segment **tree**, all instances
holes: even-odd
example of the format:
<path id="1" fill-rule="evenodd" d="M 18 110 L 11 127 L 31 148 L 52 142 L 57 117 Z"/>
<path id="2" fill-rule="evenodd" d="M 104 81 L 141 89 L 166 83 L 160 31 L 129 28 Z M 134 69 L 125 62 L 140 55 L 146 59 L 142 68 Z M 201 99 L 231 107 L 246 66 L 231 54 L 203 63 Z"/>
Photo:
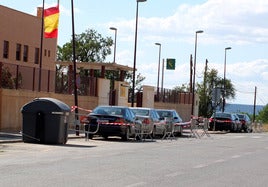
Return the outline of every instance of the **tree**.
<path id="1" fill-rule="evenodd" d="M 142 81 L 144 81 L 146 77 L 143 76 L 139 73 L 136 78 L 135 81 L 136 79 L 135 84 L 135 91 L 139 92 L 142 91 Z M 130 92 L 132 91 L 133 79 L 132 80 L 133 74 L 129 72 L 128 72 L 126 76 L 126 80 L 129 84 L 130 86 L 129 90 Z"/>
<path id="2" fill-rule="evenodd" d="M 76 56 L 76 60 L 79 62 L 104 62 L 107 56 L 111 54 L 111 47 L 113 44 L 113 40 L 109 37 L 103 38 L 101 34 L 97 33 L 97 31 L 91 29 L 87 29 L 84 33 L 76 35 L 75 38 Z M 73 60 L 72 53 L 73 48 L 72 43 L 72 38 L 71 41 L 64 44 L 62 47 L 58 46 L 57 49 L 57 60 L 60 61 L 71 61 Z"/>
<path id="3" fill-rule="evenodd" d="M 109 37 L 103 38 L 96 30 L 88 29 L 83 33 L 75 36 L 76 52 L 76 62 L 104 62 L 107 56 L 111 54 L 111 47 L 113 44 L 113 40 Z M 61 47 L 57 45 L 57 61 L 73 61 L 72 57 L 73 53 L 72 52 L 73 48 L 72 44 L 72 40 L 66 43 Z M 112 80 L 110 87 L 111 91 L 114 87 L 114 80 L 119 80 L 119 73 L 115 71 L 111 71 L 107 70 L 105 74 L 105 78 Z M 135 89 L 139 91 L 142 89 L 141 83 L 145 78 L 140 73 L 137 77 Z M 127 72 L 125 80 L 128 82 L 132 82 L 132 73 Z M 88 71 L 80 68 L 80 77 L 88 75 Z M 96 77 L 101 73 L 99 71 L 95 71 L 94 73 Z M 61 72 L 62 67 L 58 67 L 57 71 Z M 130 84 L 130 91 L 132 88 L 132 84 Z M 57 75 L 60 76 L 61 74 Z"/>
<path id="4" fill-rule="evenodd" d="M 204 75 L 205 78 L 203 82 L 199 84 L 197 84 L 197 92 L 199 96 L 200 101 L 199 104 L 199 115 L 202 116 L 207 117 L 211 116 L 213 112 L 212 101 L 212 92 L 213 88 L 217 87 L 222 88 L 222 92 L 223 94 L 224 83 L 224 79 L 218 77 L 218 71 L 214 69 L 213 69 L 209 71 Z M 225 80 L 226 92 L 225 97 L 226 99 L 230 99 L 235 97 L 235 90 L 234 86 L 229 79 L 227 79 Z"/>
<path id="5" fill-rule="evenodd" d="M 189 92 L 190 90 L 190 86 L 187 84 L 183 84 L 180 86 L 176 86 L 172 89 L 179 92 Z"/>
<path id="6" fill-rule="evenodd" d="M 140 73 L 137 76 L 136 80 L 135 78 L 135 89 L 134 87 L 135 91 L 134 89 L 135 94 L 137 92 L 141 92 L 142 90 L 142 81 L 144 81 L 146 77 L 142 76 Z M 132 97 L 133 83 L 133 74 L 129 72 L 126 75 L 126 80 L 130 86 L 129 87 L 129 100 L 130 102 Z"/>
<path id="7" fill-rule="evenodd" d="M 75 36 L 76 60 L 78 62 L 104 62 L 107 56 L 111 54 L 111 46 L 113 45 L 113 41 L 110 36 L 105 38 L 96 31 L 92 29 L 89 29 L 84 32 Z M 65 43 L 62 47 L 57 45 L 57 61 L 73 61 L 73 42 L 71 38 L 70 42 Z M 66 72 L 65 67 L 57 66 L 56 89 L 60 92 L 68 92 L 68 75 L 62 72 Z M 88 70 L 81 68 L 79 73 L 81 79 L 85 79 L 89 74 Z M 107 71 L 105 75 L 106 78 L 113 77 L 115 80 L 115 72 L 111 72 Z M 96 69 L 94 73 L 96 77 L 101 73 Z"/>
<path id="8" fill-rule="evenodd" d="M 259 113 L 257 117 L 257 120 L 260 120 L 264 123 L 268 123 L 268 103 Z"/>

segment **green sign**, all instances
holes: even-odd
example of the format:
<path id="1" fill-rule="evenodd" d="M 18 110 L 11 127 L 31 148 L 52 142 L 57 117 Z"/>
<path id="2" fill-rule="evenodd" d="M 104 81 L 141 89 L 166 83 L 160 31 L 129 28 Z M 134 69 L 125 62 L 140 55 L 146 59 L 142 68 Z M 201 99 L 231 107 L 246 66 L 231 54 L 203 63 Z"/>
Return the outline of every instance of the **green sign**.
<path id="1" fill-rule="evenodd" d="M 175 59 L 167 59 L 166 62 L 166 69 L 169 70 L 175 70 Z"/>

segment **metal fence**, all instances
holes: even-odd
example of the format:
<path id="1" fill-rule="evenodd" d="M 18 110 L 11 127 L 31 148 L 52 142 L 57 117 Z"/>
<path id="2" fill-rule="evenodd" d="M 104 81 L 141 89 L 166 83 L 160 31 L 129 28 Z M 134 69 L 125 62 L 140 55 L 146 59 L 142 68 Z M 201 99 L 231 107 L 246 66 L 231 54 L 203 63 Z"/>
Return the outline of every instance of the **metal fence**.
<path id="1" fill-rule="evenodd" d="M 54 92 L 64 94 L 73 94 L 74 82 L 71 75 L 57 71 L 47 70 L 42 69 L 40 72 L 40 68 L 32 67 L 0 62 L 0 88 L 11 89 L 19 89 L 37 91 L 50 92 Z M 79 95 L 92 96 L 97 96 L 97 77 L 79 77 L 79 84 L 77 85 L 78 91 L 77 89 Z M 38 79 L 41 77 L 41 80 Z"/>
<path id="2" fill-rule="evenodd" d="M 176 90 L 168 89 L 164 89 L 160 92 L 158 94 L 156 90 L 155 93 L 155 101 L 158 102 L 174 103 L 183 104 L 191 104 L 192 102 L 192 93 L 188 92 L 181 92 Z"/>

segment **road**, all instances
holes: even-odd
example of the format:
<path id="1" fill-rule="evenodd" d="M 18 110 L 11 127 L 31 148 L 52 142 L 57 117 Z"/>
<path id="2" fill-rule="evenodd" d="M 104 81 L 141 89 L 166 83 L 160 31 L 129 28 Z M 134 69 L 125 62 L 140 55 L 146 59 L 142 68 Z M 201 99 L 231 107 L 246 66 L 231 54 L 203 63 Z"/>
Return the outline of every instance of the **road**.
<path id="1" fill-rule="evenodd" d="M 202 187 L 229 186 L 267 186 L 268 182 L 267 174 L 268 174 L 268 133 L 252 133 L 248 134 L 242 133 L 228 134 L 212 134 L 210 138 L 206 137 L 200 139 L 181 137 L 176 140 L 160 140 L 141 142 L 130 141 L 124 142 L 118 139 L 85 141 L 84 139 L 69 139 L 66 145 L 49 145 L 18 143 L 0 144 L 0 176 L 1 186 L 87 186 L 114 187 L 165 186 L 197 186 Z"/>

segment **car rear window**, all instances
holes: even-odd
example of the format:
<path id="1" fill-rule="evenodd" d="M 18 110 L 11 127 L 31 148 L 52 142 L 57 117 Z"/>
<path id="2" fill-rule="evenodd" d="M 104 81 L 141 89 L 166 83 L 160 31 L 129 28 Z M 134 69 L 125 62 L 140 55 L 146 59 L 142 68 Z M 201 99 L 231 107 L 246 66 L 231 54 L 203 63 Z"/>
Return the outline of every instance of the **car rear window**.
<path id="1" fill-rule="evenodd" d="M 134 113 L 135 115 L 148 116 L 149 116 L 149 110 L 145 109 L 131 109 Z"/>
<path id="2" fill-rule="evenodd" d="M 172 112 L 168 111 L 157 111 L 160 117 L 173 117 L 172 114 Z"/>
<path id="3" fill-rule="evenodd" d="M 216 118 L 231 118 L 231 114 L 227 113 L 216 113 Z"/>

